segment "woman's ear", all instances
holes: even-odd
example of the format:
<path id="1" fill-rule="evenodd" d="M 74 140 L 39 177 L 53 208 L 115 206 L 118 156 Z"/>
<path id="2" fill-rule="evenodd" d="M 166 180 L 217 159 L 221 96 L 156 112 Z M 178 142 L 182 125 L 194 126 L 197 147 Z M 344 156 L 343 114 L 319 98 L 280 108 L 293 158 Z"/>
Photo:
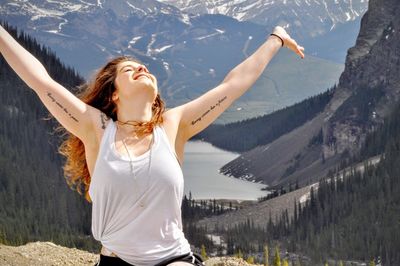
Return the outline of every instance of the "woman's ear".
<path id="1" fill-rule="evenodd" d="M 118 100 L 119 98 L 119 97 L 116 91 L 114 91 L 112 95 L 112 99 L 114 102 Z"/>

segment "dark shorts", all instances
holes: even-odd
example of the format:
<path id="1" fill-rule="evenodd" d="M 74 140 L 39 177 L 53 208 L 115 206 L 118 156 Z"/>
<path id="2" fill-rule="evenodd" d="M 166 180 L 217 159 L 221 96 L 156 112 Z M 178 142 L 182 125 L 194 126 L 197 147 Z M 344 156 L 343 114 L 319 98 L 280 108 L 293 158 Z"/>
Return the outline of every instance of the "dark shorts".
<path id="1" fill-rule="evenodd" d="M 189 263 L 196 266 L 201 266 L 205 265 L 200 255 L 193 253 L 189 253 L 181 255 L 180 255 L 169 258 L 161 262 L 154 266 L 165 266 L 174 262 L 184 262 Z M 100 261 L 94 266 L 111 266 L 109 265 L 116 266 L 135 266 L 133 265 L 128 263 L 117 257 L 103 256 L 105 255 L 100 254 Z"/>

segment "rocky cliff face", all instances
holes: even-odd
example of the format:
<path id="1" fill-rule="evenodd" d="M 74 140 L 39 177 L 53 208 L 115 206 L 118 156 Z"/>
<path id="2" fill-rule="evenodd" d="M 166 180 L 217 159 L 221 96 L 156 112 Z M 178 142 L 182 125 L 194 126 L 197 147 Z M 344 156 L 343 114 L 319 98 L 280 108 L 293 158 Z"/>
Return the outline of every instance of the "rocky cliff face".
<path id="1" fill-rule="evenodd" d="M 355 46 L 349 49 L 346 62 L 345 70 L 341 76 L 337 92 L 328 108 L 330 112 L 335 112 L 325 125 L 324 154 L 326 158 L 348 151 L 353 152 L 361 146 L 366 133 L 373 129 L 382 119 L 398 100 L 400 85 L 400 8 L 398 1 L 390 0 L 377 0 L 370 2 L 369 10 L 362 19 L 361 29 Z"/>
<path id="2" fill-rule="evenodd" d="M 345 69 L 341 76 L 333 97 L 323 112 L 311 121 L 263 147 L 259 147 L 244 154 L 222 168 L 222 172 L 238 177 L 251 177 L 256 180 L 272 185 L 281 184 L 298 180 L 304 183 L 309 180 L 318 178 L 326 174 L 329 169 L 337 166 L 342 159 L 356 152 L 362 145 L 366 135 L 376 127 L 398 101 L 400 88 L 400 6 L 397 0 L 370 0 L 369 9 L 362 19 L 360 32 L 355 46 L 349 49 L 346 60 Z M 318 144 L 311 141 L 322 128 L 323 140 Z"/>

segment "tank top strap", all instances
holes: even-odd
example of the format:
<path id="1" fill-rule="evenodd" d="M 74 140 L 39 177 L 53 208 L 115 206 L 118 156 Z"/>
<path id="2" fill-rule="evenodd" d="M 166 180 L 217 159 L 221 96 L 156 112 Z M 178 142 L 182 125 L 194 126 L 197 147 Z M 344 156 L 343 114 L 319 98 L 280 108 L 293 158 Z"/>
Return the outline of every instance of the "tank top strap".
<path id="1" fill-rule="evenodd" d="M 114 134 L 115 129 L 116 131 L 116 126 L 114 121 L 111 119 L 110 119 L 103 133 L 103 135 L 100 142 L 99 151 L 98 155 L 102 154 L 107 147 L 112 147 L 110 146 L 112 143 L 112 137 Z"/>

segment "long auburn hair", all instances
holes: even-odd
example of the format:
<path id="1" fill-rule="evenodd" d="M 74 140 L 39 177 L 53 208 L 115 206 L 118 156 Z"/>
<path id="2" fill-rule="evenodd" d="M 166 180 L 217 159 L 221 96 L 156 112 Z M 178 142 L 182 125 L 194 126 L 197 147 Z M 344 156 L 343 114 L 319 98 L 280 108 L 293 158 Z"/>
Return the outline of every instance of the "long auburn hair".
<path id="1" fill-rule="evenodd" d="M 122 56 L 109 61 L 106 65 L 99 70 L 92 81 L 82 86 L 81 91 L 78 96 L 85 103 L 99 110 L 114 121 L 117 121 L 117 107 L 112 98 L 115 89 L 115 80 L 117 73 L 118 64 L 127 61 L 139 62 L 133 58 L 126 56 Z M 62 143 L 59 148 L 59 152 L 67 158 L 63 168 L 66 181 L 71 188 L 77 190 L 78 194 L 83 194 L 88 201 L 91 201 L 88 192 L 91 179 L 86 161 L 84 145 L 82 141 L 77 137 L 62 129 L 68 137 Z M 158 93 L 152 107 L 152 119 L 148 122 L 138 122 L 135 124 L 136 132 L 139 134 L 151 133 L 155 125 L 162 124 L 163 120 L 162 116 L 165 110 L 165 104 Z"/>

